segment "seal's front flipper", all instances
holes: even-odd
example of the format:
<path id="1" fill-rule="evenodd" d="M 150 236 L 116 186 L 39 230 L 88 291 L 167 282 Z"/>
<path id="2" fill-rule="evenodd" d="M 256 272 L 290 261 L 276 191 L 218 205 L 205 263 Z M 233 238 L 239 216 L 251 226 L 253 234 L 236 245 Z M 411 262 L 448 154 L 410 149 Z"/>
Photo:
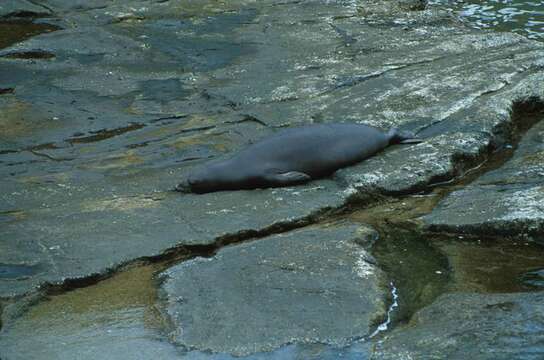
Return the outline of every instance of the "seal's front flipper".
<path id="1" fill-rule="evenodd" d="M 270 174 L 266 176 L 265 180 L 271 184 L 269 185 L 276 186 L 283 186 L 300 184 L 312 180 L 311 176 L 305 173 L 301 172 L 293 171 L 283 173 L 275 174 Z"/>

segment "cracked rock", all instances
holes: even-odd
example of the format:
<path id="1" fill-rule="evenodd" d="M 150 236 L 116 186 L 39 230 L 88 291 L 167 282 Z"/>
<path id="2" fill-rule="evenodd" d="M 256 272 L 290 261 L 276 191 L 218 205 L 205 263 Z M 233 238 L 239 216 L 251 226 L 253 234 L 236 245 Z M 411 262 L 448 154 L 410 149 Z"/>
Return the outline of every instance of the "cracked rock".
<path id="1" fill-rule="evenodd" d="M 526 237 L 543 242 L 544 216 L 544 121 L 540 121 L 524 135 L 512 158 L 502 166 L 485 174 L 469 185 L 448 195 L 445 199 L 441 201 L 432 213 L 422 218 L 430 230 L 475 234 L 494 234 Z M 544 119 L 544 114 L 540 117 Z"/>
<path id="2" fill-rule="evenodd" d="M 216 1 L 80 0 L 14 1 L 0 1 L 3 15 L 17 9 L 48 12 L 54 14 L 42 20 L 57 25 L 56 31 L 11 40 L 0 51 L 2 78 L 0 97 L 0 254 L 0 264 L 34 266 L 27 276 L 0 276 L 0 297 L 25 295 L 44 285 L 106 273 L 142 257 L 156 257 L 180 246 L 213 245 L 225 238 L 239 239 L 302 226 L 349 205 L 352 199 L 372 199 L 382 194 L 404 194 L 425 189 L 432 182 L 447 181 L 465 171 L 465 159 L 479 159 L 490 144 L 507 138 L 511 104 L 520 98 L 542 98 L 544 45 L 513 34 L 476 31 L 433 11 L 406 11 L 420 8 L 418 0 L 358 1 Z M 325 122 L 361 122 L 384 129 L 395 127 L 416 132 L 426 141 L 420 145 L 391 147 L 364 162 L 333 176 L 298 187 L 182 196 L 171 191 L 183 176 L 205 162 L 221 158 L 284 127 Z M 372 15 L 361 14 L 365 7 Z"/>

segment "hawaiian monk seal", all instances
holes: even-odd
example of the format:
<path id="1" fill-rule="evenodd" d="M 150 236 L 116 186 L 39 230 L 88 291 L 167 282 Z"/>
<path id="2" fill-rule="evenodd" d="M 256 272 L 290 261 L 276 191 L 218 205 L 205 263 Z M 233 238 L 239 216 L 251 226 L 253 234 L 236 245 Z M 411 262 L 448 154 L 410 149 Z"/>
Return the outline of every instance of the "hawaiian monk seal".
<path id="1" fill-rule="evenodd" d="M 302 183 L 329 175 L 341 168 L 355 164 L 373 155 L 391 144 L 421 142 L 412 135 L 394 128 L 385 133 L 371 126 L 360 124 L 331 123 L 305 126 L 285 130 L 253 144 L 242 150 L 229 159 L 210 162 L 189 175 L 175 189 L 184 192 L 204 193 L 225 190 L 233 190 L 288 186 Z"/>

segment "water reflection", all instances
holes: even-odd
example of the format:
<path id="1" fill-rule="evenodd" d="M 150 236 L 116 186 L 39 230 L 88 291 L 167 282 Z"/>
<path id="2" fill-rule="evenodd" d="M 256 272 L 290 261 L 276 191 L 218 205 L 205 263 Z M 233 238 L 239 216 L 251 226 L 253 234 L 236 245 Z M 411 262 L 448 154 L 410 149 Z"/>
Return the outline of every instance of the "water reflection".
<path id="1" fill-rule="evenodd" d="M 430 4 L 440 6 L 457 13 L 471 26 L 482 29 L 493 29 L 499 31 L 505 31 L 518 33 L 532 39 L 544 40 L 544 1 L 495 0 L 473 0 L 469 1 L 453 0 L 429 0 Z"/>

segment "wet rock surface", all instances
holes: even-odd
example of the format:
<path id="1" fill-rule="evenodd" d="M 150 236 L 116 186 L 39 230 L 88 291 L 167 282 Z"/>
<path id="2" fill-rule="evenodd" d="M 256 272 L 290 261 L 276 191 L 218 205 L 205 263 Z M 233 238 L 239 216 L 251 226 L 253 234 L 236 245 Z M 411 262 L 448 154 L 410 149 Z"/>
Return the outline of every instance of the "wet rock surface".
<path id="1" fill-rule="evenodd" d="M 0 18 L 27 17 L 33 17 L 48 16 L 52 15 L 52 9 L 46 6 L 47 5 L 42 5 L 37 2 L 26 0 L 4 0 L 0 6 Z"/>
<path id="2" fill-rule="evenodd" d="M 498 169 L 488 172 L 466 187 L 447 196 L 432 213 L 423 218 L 429 228 L 433 230 L 444 230 L 454 232 L 477 234 L 521 236 L 543 242 L 544 216 L 544 121 L 540 121 L 525 134 L 521 142 L 510 160 Z M 539 117 L 544 120 L 544 112 Z"/>
<path id="3" fill-rule="evenodd" d="M 12 89 L 0 95 L 0 106 L 6 115 L 0 120 L 1 188 L 2 249 L 0 262 L 8 267 L 25 266 L 40 270 L 30 275 L 0 280 L 2 296 L 23 294 L 45 282 L 55 283 L 105 272 L 136 258 L 156 256 L 176 246 L 217 244 L 223 237 L 240 238 L 274 229 L 298 227 L 355 199 L 366 202 L 381 193 L 394 194 L 424 189 L 429 183 L 450 179 L 466 169 L 465 159 L 479 160 L 490 146 L 502 141 L 511 118 L 509 111 L 514 100 L 542 97 L 542 45 L 516 35 L 473 32 L 440 13 L 424 11 L 360 14 L 365 2 L 230 2 L 227 6 L 204 1 L 187 4 L 181 1 L 158 2 L 138 1 L 109 3 L 49 1 L 41 3 L 53 14 L 40 20 L 63 28 L 34 37 L 0 50 L 3 71 L 2 88 Z M 422 144 L 392 148 L 362 164 L 340 171 L 337 176 L 294 188 L 182 196 L 170 192 L 182 175 L 207 160 L 221 157 L 283 127 L 327 121 L 361 121 L 384 129 L 394 126 L 414 130 L 427 140 Z"/>
<path id="4" fill-rule="evenodd" d="M 377 235 L 374 230 L 356 225 L 345 224 L 304 229 L 222 249 L 212 258 L 199 258 L 174 266 L 163 274 L 162 290 L 167 312 L 173 323 L 173 340 L 186 348 L 244 356 L 256 353 L 272 351 L 283 345 L 297 343 L 320 343 L 340 347 L 369 335 L 385 317 L 388 293 L 386 278 L 367 251 Z"/>
<path id="5" fill-rule="evenodd" d="M 157 295 L 152 276 L 157 269 L 149 265 L 129 269 L 97 284 L 56 295 L 24 305 L 28 308 L 24 312 L 16 305 L 8 306 L 7 312 L 18 312 L 22 314 L 13 321 L 6 321 L 0 335 L 0 355 L 2 359 L 17 360 L 73 359 L 88 360 L 99 358 L 111 360 L 118 359 L 179 359 L 180 354 L 174 346 L 165 340 L 162 332 L 163 320 L 156 308 Z"/>
<path id="6" fill-rule="evenodd" d="M 447 184 L 485 161 L 489 154 L 511 145 L 527 107 L 515 104 L 543 104 L 544 45 L 513 34 L 470 30 L 445 13 L 423 9 L 419 1 L 164 1 L 124 1 L 8 0 L 0 4 L 1 29 L 22 26 L 10 36 L 0 35 L 0 294 L 2 314 L 0 353 L 1 359 L 94 358 L 97 350 L 113 359 L 125 355 L 140 359 L 159 354 L 164 358 L 227 359 L 247 353 L 251 359 L 280 359 L 395 358 L 393 354 L 432 354 L 435 349 L 477 355 L 473 339 L 480 339 L 490 354 L 495 350 L 491 330 L 479 333 L 478 315 L 489 312 L 489 328 L 506 329 L 504 321 L 520 321 L 513 330 L 511 354 L 538 355 L 542 346 L 521 320 L 541 330 L 540 294 L 446 295 L 433 302 L 451 280 L 470 284 L 454 290 L 489 291 L 493 281 L 469 282 L 475 268 L 463 265 L 464 253 L 484 254 L 473 263 L 484 263 L 487 252 L 464 245 L 454 248 L 413 245 L 414 236 L 389 228 L 403 238 L 376 251 L 394 252 L 383 264 L 371 262 L 366 245 L 350 242 L 354 228 L 364 228 L 365 224 L 324 228 L 320 225 L 294 230 L 355 208 Z M 416 145 L 394 146 L 358 165 L 339 171 L 333 176 L 296 187 L 185 196 L 171 191 L 182 176 L 208 160 L 217 159 L 288 126 L 332 122 L 362 122 L 384 129 L 394 126 L 416 132 L 425 142 Z M 465 189 L 452 193 L 424 220 L 437 231 L 496 232 L 541 241 L 542 122 L 524 136 L 511 160 L 499 169 L 483 175 Z M 153 273 L 124 292 L 124 285 L 140 275 L 115 274 L 110 288 L 100 280 L 133 263 L 218 251 L 216 257 L 185 261 L 166 271 L 163 296 L 169 310 L 159 315 Z M 389 297 L 388 279 L 409 284 L 400 291 L 401 321 L 421 307 L 412 328 L 400 327 L 374 352 L 375 340 L 363 341 L 385 316 L 385 308 L 394 304 Z M 522 291 L 521 283 L 541 291 L 542 267 L 536 251 L 519 256 L 519 279 L 508 276 L 511 291 Z M 452 330 L 456 322 L 444 308 L 465 314 L 463 329 L 473 335 L 465 349 Z M 45 301 L 28 302 L 27 297 L 81 286 L 85 287 Z M 260 320 L 252 323 L 251 348 L 239 323 L 247 318 Z M 273 260 L 282 266 L 276 273 L 263 270 L 261 260 Z M 276 315 L 296 319 L 296 328 L 277 321 Z M 373 272 L 363 279 L 353 268 L 360 265 Z M 435 330 L 444 344 L 423 341 Z M 210 304 L 220 310 L 191 323 L 191 317 L 210 312 Z M 318 311 L 308 316 L 296 312 L 298 306 Z M 311 284 L 318 294 L 293 291 Z M 258 287 L 274 280 L 283 290 Z M 512 312 L 503 311 L 497 304 L 512 302 Z M 417 254 L 423 258 L 404 262 L 404 254 Z M 496 349 L 503 349 L 506 337 L 499 337 Z M 173 328 L 176 346 L 166 341 Z M 481 201 L 470 209 L 466 199 Z M 338 309 L 358 309 L 350 313 L 338 313 Z M 348 295 L 334 292 L 341 285 Z M 243 301 L 253 312 L 236 305 Z M 289 266 L 302 261 L 304 269 Z M 450 269 L 440 249 L 449 257 Z M 264 307 L 273 298 L 275 307 Z M 145 300 L 138 290 L 145 287 Z"/>
<path id="7" fill-rule="evenodd" d="M 544 340 L 542 336 L 544 329 L 544 292 L 537 293 L 513 294 L 487 294 L 461 293 L 444 295 L 433 304 L 417 313 L 408 325 L 399 328 L 387 336 L 378 346 L 372 358 L 381 359 L 499 359 L 526 359 L 531 360 L 541 359 L 544 355 Z"/>

